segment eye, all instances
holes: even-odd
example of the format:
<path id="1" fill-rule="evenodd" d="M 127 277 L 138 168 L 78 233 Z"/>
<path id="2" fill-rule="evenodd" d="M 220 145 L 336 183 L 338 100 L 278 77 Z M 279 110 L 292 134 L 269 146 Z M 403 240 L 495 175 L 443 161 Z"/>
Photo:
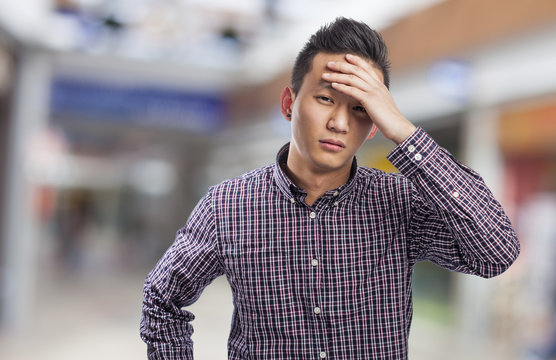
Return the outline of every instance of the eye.
<path id="1" fill-rule="evenodd" d="M 317 95 L 319 96 L 316 96 L 316 100 L 317 99 L 321 101 L 329 103 L 333 103 L 333 100 L 330 98 L 326 96 L 321 95 Z"/>
<path id="2" fill-rule="evenodd" d="M 366 113 L 366 109 L 363 106 L 359 105 L 357 107 L 356 105 L 353 109 L 358 112 Z"/>

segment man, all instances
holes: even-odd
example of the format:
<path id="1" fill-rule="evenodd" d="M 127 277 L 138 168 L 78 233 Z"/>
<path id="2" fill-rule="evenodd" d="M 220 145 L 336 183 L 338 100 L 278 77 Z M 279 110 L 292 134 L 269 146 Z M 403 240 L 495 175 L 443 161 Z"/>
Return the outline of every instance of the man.
<path id="1" fill-rule="evenodd" d="M 292 72 L 291 86 L 285 88 L 281 97 L 281 109 L 285 119 L 291 122 L 291 141 L 278 152 L 276 163 L 212 187 L 194 210 L 184 228 L 178 231 L 175 241 L 145 281 L 141 335 L 147 344 L 149 359 L 192 359 L 191 339 L 193 315 L 182 308 L 193 303 L 215 277 L 225 274 L 231 286 L 235 306 L 228 346 L 229 359 L 406 359 L 409 330 L 412 316 L 411 279 L 414 263 L 428 259 L 447 269 L 487 277 L 498 275 L 508 268 L 518 256 L 519 245 L 509 220 L 480 177 L 441 148 L 421 129 L 417 128 L 399 112 L 388 90 L 389 70 L 386 48 L 379 34 L 364 24 L 340 17 L 313 35 L 298 56 Z M 355 152 L 378 130 L 397 145 L 387 157 L 402 174 L 390 174 L 356 165 Z"/>

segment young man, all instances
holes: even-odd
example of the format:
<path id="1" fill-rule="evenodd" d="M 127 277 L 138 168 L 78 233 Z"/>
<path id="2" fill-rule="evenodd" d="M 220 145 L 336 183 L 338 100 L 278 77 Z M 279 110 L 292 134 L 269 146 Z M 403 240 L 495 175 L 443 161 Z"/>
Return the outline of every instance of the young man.
<path id="1" fill-rule="evenodd" d="M 458 162 L 421 129 L 416 127 L 399 112 L 388 90 L 389 70 L 386 48 L 379 34 L 362 23 L 340 18 L 313 35 L 298 56 L 293 69 L 291 86 L 284 89 L 281 98 L 281 112 L 291 124 L 291 141 L 278 152 L 276 163 L 212 187 L 199 203 L 169 249 L 145 281 L 141 336 L 147 344 L 149 359 L 191 359 L 193 353 L 191 340 L 193 315 L 182 308 L 195 302 L 205 287 L 217 276 L 225 274 L 232 289 L 235 308 L 228 345 L 229 359 L 406 359 L 412 311 L 411 279 L 414 263 L 428 259 L 447 269 L 487 277 L 495 276 L 505 271 L 519 255 L 519 245 L 509 220 L 479 175 Z M 390 174 L 356 165 L 355 152 L 378 130 L 397 145 L 387 157 L 402 174 Z"/>

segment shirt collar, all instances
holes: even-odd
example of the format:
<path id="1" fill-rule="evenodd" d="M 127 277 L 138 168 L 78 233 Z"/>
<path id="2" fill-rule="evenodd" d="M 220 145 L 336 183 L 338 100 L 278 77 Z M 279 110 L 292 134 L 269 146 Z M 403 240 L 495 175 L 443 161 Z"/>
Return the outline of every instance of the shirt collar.
<path id="1" fill-rule="evenodd" d="M 293 182 L 284 171 L 283 168 L 285 168 L 289 151 L 290 142 L 288 142 L 279 150 L 276 157 L 276 161 L 274 165 L 274 178 L 277 185 L 280 190 L 286 197 L 292 201 L 295 201 L 296 196 L 302 193 L 306 193 L 305 191 L 294 184 Z M 339 187 L 328 191 L 322 197 L 328 197 L 335 198 L 336 201 L 340 201 L 352 192 L 355 187 L 358 174 L 358 170 L 357 159 L 354 157 L 351 168 L 350 176 L 347 182 Z"/>

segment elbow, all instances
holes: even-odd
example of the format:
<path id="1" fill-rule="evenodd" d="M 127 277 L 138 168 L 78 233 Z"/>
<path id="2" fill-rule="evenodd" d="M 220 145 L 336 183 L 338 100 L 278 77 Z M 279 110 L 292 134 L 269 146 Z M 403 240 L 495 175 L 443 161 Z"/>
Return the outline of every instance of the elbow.
<path id="1" fill-rule="evenodd" d="M 484 264 L 478 272 L 477 270 L 477 275 L 483 278 L 488 279 L 496 277 L 502 274 L 508 270 L 511 266 L 513 262 L 514 261 L 506 263 Z"/>
<path id="2" fill-rule="evenodd" d="M 507 271 L 516 261 L 520 253 L 520 244 L 513 230 L 501 245 L 495 247 L 493 252 L 487 261 L 483 261 L 482 264 L 477 267 L 479 271 L 476 274 L 484 278 L 492 278 L 500 275 Z M 491 242 L 494 243 L 501 244 L 498 242 Z"/>

